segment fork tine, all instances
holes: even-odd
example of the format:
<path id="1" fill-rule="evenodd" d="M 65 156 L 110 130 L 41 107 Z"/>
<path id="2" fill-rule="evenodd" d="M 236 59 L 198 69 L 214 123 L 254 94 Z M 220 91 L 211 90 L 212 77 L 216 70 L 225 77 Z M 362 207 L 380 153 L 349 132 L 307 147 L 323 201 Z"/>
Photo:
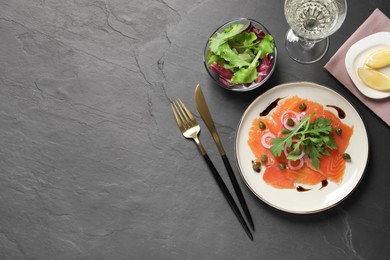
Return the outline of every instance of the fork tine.
<path id="1" fill-rule="evenodd" d="M 190 110 L 187 108 L 181 100 L 182 99 L 178 99 L 184 109 L 191 120 L 193 124 L 197 124 L 197 122 Z"/>
<path id="2" fill-rule="evenodd" d="M 188 127 L 189 127 L 193 126 L 193 122 L 190 119 L 185 111 L 182 106 L 182 104 L 184 105 L 181 101 L 181 103 L 177 100 L 176 99 L 176 104 L 180 111 L 180 113 L 183 117 L 184 121 L 187 123 Z"/>
<path id="3" fill-rule="evenodd" d="M 175 118 L 177 122 L 179 128 L 181 132 L 185 131 L 185 129 L 183 125 L 182 121 L 179 117 L 177 111 L 176 113 L 176 109 L 173 103 L 171 103 L 172 110 Z"/>
<path id="4" fill-rule="evenodd" d="M 191 126 L 188 122 L 188 120 L 184 117 L 183 112 L 183 111 L 177 102 L 177 101 L 173 103 L 173 105 L 175 108 L 177 114 L 181 121 L 182 125 L 184 129 L 185 131 L 185 129 L 190 127 Z"/>

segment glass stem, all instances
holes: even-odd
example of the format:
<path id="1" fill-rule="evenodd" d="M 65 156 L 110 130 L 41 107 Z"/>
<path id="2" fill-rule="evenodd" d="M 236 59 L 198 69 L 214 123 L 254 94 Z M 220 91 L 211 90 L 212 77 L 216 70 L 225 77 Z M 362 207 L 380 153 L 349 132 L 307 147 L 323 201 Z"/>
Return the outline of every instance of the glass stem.
<path id="1" fill-rule="evenodd" d="M 314 41 L 307 40 L 299 38 L 301 39 L 299 39 L 299 43 L 303 48 L 307 49 L 311 49 L 314 46 L 316 42 Z"/>

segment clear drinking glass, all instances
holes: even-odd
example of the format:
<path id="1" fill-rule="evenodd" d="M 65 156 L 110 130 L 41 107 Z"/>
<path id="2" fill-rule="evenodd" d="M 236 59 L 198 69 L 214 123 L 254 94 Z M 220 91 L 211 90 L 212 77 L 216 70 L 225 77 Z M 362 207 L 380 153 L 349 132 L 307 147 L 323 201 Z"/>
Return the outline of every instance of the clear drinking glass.
<path id="1" fill-rule="evenodd" d="M 288 55 L 293 59 L 301 63 L 313 63 L 321 59 L 325 54 L 329 45 L 329 41 L 328 37 L 339 29 L 345 19 L 347 10 L 347 5 L 346 0 L 285 0 L 284 10 L 286 19 L 291 29 L 287 32 L 286 37 L 285 44 Z"/>

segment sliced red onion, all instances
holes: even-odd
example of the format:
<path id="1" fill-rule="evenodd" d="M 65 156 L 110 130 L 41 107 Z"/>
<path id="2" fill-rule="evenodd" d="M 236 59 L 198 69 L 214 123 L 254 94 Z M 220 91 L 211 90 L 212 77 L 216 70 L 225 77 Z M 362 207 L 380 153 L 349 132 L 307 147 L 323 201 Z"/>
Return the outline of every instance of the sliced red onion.
<path id="1" fill-rule="evenodd" d="M 293 166 L 292 163 L 292 161 L 290 160 L 288 160 L 288 165 L 289 169 L 294 170 L 298 170 L 302 168 L 304 164 L 304 160 L 305 159 L 301 158 L 298 160 L 300 161 L 298 165 L 297 166 Z"/>
<path id="2" fill-rule="evenodd" d="M 296 117 L 296 118 L 299 122 L 304 116 L 304 114 L 300 113 L 298 113 Z"/>
<path id="3" fill-rule="evenodd" d="M 296 118 L 298 113 L 294 111 L 290 110 L 286 110 L 282 115 L 280 119 L 282 124 L 285 120 L 287 118 Z M 287 117 L 286 116 L 287 114 Z M 294 116 L 291 116 L 292 115 Z"/>
<path id="4" fill-rule="evenodd" d="M 261 138 L 261 143 L 263 146 L 263 147 L 268 149 L 271 148 L 272 144 L 271 140 L 276 137 L 273 133 L 269 132 L 265 132 Z"/>

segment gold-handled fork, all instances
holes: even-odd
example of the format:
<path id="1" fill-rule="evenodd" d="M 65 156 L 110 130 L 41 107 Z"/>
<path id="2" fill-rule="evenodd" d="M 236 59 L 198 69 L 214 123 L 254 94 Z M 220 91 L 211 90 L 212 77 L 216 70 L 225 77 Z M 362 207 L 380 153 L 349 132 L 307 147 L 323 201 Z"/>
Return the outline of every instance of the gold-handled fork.
<path id="1" fill-rule="evenodd" d="M 233 211 L 246 232 L 250 239 L 253 240 L 253 236 L 246 223 L 242 215 L 233 198 L 214 165 L 207 154 L 203 146 L 200 141 L 198 136 L 200 131 L 200 127 L 197 121 L 193 115 L 180 99 L 177 100 L 171 103 L 172 110 L 177 123 L 179 128 L 185 138 L 194 140 L 200 152 L 204 158 L 210 169 L 218 185 L 230 206 Z"/>
<path id="2" fill-rule="evenodd" d="M 197 121 L 194 117 L 192 113 L 191 113 L 180 99 L 179 99 L 172 103 L 171 104 L 172 110 L 180 130 L 185 138 L 194 140 L 199 150 L 203 157 L 203 155 L 207 153 L 206 152 L 198 137 L 198 136 L 200 132 L 200 127 Z"/>

